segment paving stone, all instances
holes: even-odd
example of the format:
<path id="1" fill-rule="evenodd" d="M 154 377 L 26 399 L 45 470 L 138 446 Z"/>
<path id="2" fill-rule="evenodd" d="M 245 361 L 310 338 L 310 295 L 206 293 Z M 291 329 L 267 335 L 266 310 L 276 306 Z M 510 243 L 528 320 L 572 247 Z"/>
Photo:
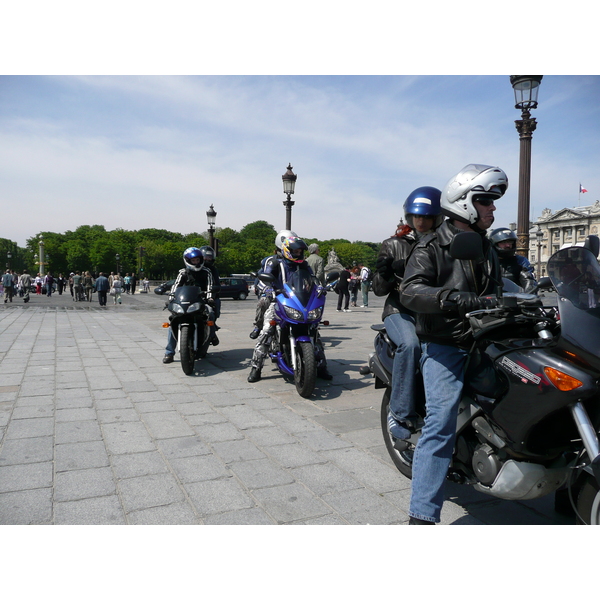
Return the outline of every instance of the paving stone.
<path id="1" fill-rule="evenodd" d="M 158 451 L 153 451 L 149 452 L 143 452 L 130 454 L 112 455 L 110 460 L 117 479 L 123 479 L 133 477 L 137 477 L 159 473 L 165 473 L 169 470 L 166 462 Z"/>
<path id="2" fill-rule="evenodd" d="M 269 459 L 265 458 L 260 460 L 250 460 L 231 464 L 230 468 L 248 489 L 255 489 L 289 484 L 294 482 L 294 478 L 288 469 L 285 468 Z"/>
<path id="3" fill-rule="evenodd" d="M 188 525 L 201 524 L 201 520 L 187 503 L 180 502 L 176 502 L 168 505 L 139 510 L 131 512 L 127 516 L 127 520 L 129 524 L 136 525 Z"/>
<path id="4" fill-rule="evenodd" d="M 109 461 L 105 446 L 103 441 L 87 441 L 75 443 L 57 445 L 55 457 L 55 471 L 58 472 L 71 470 L 86 469 L 109 466 Z"/>
<path id="5" fill-rule="evenodd" d="M 107 467 L 69 471 L 56 473 L 54 489 L 55 491 L 54 495 L 55 501 L 60 502 L 110 495 L 116 493 L 116 488 L 111 469 Z"/>
<path id="6" fill-rule="evenodd" d="M 54 510 L 54 524 L 59 525 L 119 525 L 126 524 L 125 516 L 117 496 L 111 495 L 97 498 L 88 498 L 76 501 L 62 502 L 56 502 Z"/>
<path id="7" fill-rule="evenodd" d="M 16 419 L 12 419 L 8 425 L 6 435 L 7 439 L 11 439 L 35 437 L 45 437 L 53 434 L 54 424 L 54 418 L 50 417 L 40 417 L 38 418 Z"/>
<path id="8" fill-rule="evenodd" d="M 216 454 L 218 454 L 224 462 L 229 463 L 239 461 L 259 459 L 265 457 L 265 454 L 260 450 L 251 442 L 247 440 L 233 440 L 225 442 L 213 442 L 212 446 Z"/>
<path id="9" fill-rule="evenodd" d="M 142 509 L 168 505 L 184 501 L 184 495 L 176 480 L 170 473 L 160 474 L 161 473 L 140 477 L 125 479 L 118 482 L 119 493 L 126 511 L 128 513 Z"/>
<path id="10" fill-rule="evenodd" d="M 4 466 L 0 466 L 0 493 L 18 491 L 52 486 L 53 481 L 52 462 L 48 461 Z"/>
<path id="11" fill-rule="evenodd" d="M 0 448 L 0 466 L 52 461 L 54 456 L 54 440 L 52 436 L 36 438 L 11 439 L 7 440 Z"/>
<path id="12" fill-rule="evenodd" d="M 52 518 L 53 508 L 53 491 L 51 487 L 36 489 L 6 493 L 0 493 L 0 525 L 31 525 L 50 524 Z"/>
<path id="13" fill-rule="evenodd" d="M 245 490 L 244 490 L 233 477 L 226 479 L 219 479 L 187 484 L 186 489 L 190 498 L 199 514 L 203 517 L 216 513 L 220 513 L 250 508 L 254 507 L 255 503 Z"/>
<path id="14" fill-rule="evenodd" d="M 186 483 L 202 481 L 231 476 L 231 472 L 226 467 L 221 460 L 214 456 L 210 455 L 202 455 L 200 456 L 192 456 L 181 458 L 173 458 L 168 461 L 170 465 L 181 482 Z"/>
<path id="15" fill-rule="evenodd" d="M 55 444 L 73 443 L 87 441 L 102 440 L 102 435 L 99 424 L 95 419 L 88 421 L 80 421 L 57 423 L 55 433 Z"/>

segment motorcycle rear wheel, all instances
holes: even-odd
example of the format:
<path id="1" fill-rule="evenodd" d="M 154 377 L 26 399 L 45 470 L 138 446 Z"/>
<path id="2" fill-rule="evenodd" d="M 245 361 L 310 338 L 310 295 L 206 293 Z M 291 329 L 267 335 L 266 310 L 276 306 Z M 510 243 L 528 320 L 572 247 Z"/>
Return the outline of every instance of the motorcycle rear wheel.
<path id="1" fill-rule="evenodd" d="M 194 370 L 195 356 L 194 347 L 194 330 L 193 325 L 187 324 L 182 324 L 179 333 L 180 337 L 180 356 L 182 368 L 186 375 L 191 375 Z"/>
<path id="2" fill-rule="evenodd" d="M 386 388 L 382 401 L 380 417 L 381 417 L 381 426 L 385 444 L 389 454 L 397 469 L 407 478 L 412 479 L 412 463 L 415 446 L 411 443 L 406 449 L 398 450 L 394 444 L 394 439 L 390 433 L 387 425 L 389 410 L 389 405 L 391 392 L 390 388 Z"/>
<path id="3" fill-rule="evenodd" d="M 578 516 L 576 524 L 581 525 L 600 525 L 600 486 L 593 476 L 587 475 L 577 499 L 577 510 Z"/>
<path id="4" fill-rule="evenodd" d="M 316 381 L 316 362 L 313 347 L 310 342 L 297 342 L 296 347 L 296 367 L 294 375 L 294 381 L 299 395 L 305 398 L 310 398 L 314 389 Z"/>

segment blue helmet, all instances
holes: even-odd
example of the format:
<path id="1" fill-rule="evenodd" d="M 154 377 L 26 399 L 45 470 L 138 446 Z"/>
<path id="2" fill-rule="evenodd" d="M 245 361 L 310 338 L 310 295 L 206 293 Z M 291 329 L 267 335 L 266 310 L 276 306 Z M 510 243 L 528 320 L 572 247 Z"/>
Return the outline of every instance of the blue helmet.
<path id="1" fill-rule="evenodd" d="M 414 190 L 407 198 L 404 204 L 404 211 L 406 220 L 409 226 L 414 229 L 412 217 L 414 215 L 427 216 L 434 217 L 433 229 L 437 228 L 442 223 L 443 219 L 440 202 L 441 196 L 441 191 L 436 188 L 428 186 L 423 186 Z"/>
<path id="2" fill-rule="evenodd" d="M 203 255 L 200 249 L 196 247 L 190 247 L 185 250 L 183 254 L 183 258 L 186 269 L 196 272 L 202 269 L 204 260 Z M 195 265 L 190 261 L 197 258 L 201 259 Z"/>

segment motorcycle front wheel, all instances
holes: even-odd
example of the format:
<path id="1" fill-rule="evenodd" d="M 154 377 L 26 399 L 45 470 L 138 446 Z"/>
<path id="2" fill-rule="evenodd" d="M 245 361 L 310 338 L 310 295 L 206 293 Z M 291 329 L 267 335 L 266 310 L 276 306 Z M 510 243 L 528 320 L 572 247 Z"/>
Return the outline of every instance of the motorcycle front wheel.
<path id="1" fill-rule="evenodd" d="M 405 476 L 410 479 L 412 478 L 412 463 L 415 446 L 411 444 L 406 448 L 404 448 L 405 444 L 400 444 L 398 449 L 396 446 L 397 443 L 389 431 L 387 426 L 389 410 L 389 405 L 391 392 L 391 388 L 386 388 L 382 401 L 380 416 L 381 418 L 381 426 L 385 444 L 388 452 L 397 469 Z"/>
<path id="2" fill-rule="evenodd" d="M 193 373 L 195 360 L 194 343 L 194 329 L 193 325 L 187 323 L 181 325 L 179 333 L 180 339 L 180 356 L 182 368 L 186 375 L 190 375 Z"/>
<path id="3" fill-rule="evenodd" d="M 600 525 L 600 487 L 594 476 L 587 475 L 577 499 L 577 509 L 578 517 L 576 523 L 579 525 Z"/>
<path id="4" fill-rule="evenodd" d="M 294 381 L 299 395 L 305 398 L 309 398 L 314 390 L 316 379 L 316 362 L 313 347 L 310 342 L 297 342 L 296 347 L 296 367 L 294 375 Z"/>

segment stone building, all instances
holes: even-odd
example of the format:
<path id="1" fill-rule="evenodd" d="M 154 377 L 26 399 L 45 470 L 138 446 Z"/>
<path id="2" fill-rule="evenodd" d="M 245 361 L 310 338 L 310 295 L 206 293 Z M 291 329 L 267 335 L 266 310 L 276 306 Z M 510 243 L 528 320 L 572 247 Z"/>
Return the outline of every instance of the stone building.
<path id="1" fill-rule="evenodd" d="M 551 209 L 544 209 L 540 217 L 533 223 L 529 233 L 529 259 L 535 270 L 536 278 L 546 275 L 546 264 L 550 256 L 561 248 L 576 245 L 583 245 L 587 236 L 591 234 L 600 236 L 600 202 L 598 199 L 593 205 L 574 208 L 563 208 L 553 213 Z"/>

